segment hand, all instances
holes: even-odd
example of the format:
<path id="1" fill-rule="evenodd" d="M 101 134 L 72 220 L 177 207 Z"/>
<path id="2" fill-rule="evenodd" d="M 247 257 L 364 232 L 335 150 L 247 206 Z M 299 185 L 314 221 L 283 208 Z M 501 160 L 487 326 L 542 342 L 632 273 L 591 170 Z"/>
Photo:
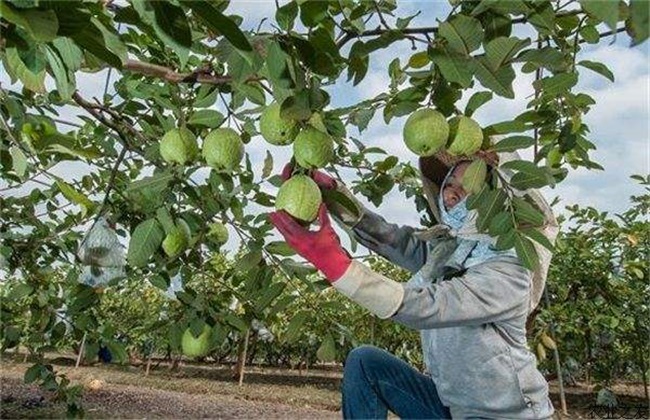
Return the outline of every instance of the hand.
<path id="1" fill-rule="evenodd" d="M 272 223 L 284 237 L 287 243 L 300 255 L 312 263 L 332 283 L 339 279 L 348 268 L 352 261 L 346 251 L 341 247 L 339 237 L 332 227 L 325 204 L 320 205 L 318 217 L 320 227 L 319 231 L 311 231 L 299 224 L 296 220 L 283 210 L 270 213 L 269 217 Z"/>
<path id="2" fill-rule="evenodd" d="M 318 170 L 314 170 L 309 172 L 311 177 L 315 182 L 318 186 L 324 189 L 332 189 L 336 188 L 336 180 L 330 176 L 325 173 Z M 291 177 L 293 170 L 294 166 L 291 161 L 285 165 L 280 176 L 285 181 Z"/>

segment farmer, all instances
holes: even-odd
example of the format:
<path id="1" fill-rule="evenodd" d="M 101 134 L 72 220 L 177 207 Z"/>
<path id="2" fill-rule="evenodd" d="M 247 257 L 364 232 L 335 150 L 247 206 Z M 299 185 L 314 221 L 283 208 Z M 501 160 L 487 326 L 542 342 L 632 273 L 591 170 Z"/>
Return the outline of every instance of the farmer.
<path id="1" fill-rule="evenodd" d="M 424 231 L 392 224 L 362 206 L 343 185 L 322 172 L 315 171 L 311 175 L 321 188 L 339 190 L 356 204 L 357 212 L 334 202 L 321 206 L 318 217 L 320 228 L 316 231 L 308 231 L 284 211 L 273 212 L 269 218 L 285 238 L 288 244 L 323 273 L 333 287 L 382 319 L 390 319 L 420 331 L 426 369 L 425 375 L 386 351 L 370 346 L 362 346 L 351 351 L 346 359 L 342 387 L 342 409 L 344 418 L 386 418 L 388 409 L 401 418 L 479 418 L 542 419 L 551 417 L 554 410 L 548 395 L 548 384 L 537 369 L 535 356 L 527 349 L 525 325 L 527 316 L 539 302 L 550 260 L 550 252 L 536 246 L 541 259 L 538 269 L 532 272 L 523 267 L 514 250 L 498 251 L 493 248 L 493 238 L 477 232 L 474 213 L 466 208 L 466 192 L 460 183 L 468 162 L 458 162 L 447 156 L 437 155 L 419 160 L 424 191 L 433 215 L 440 224 Z M 339 221 L 352 229 L 358 242 L 414 274 L 408 283 L 398 283 L 356 261 L 342 248 L 328 216 L 329 211 Z M 557 233 L 557 224 L 548 205 L 537 191 L 528 191 L 529 196 L 545 214 L 546 224 L 540 231 L 552 241 Z M 482 158 L 494 166 L 497 156 L 483 154 L 473 158 Z M 290 171 L 286 167 L 282 177 L 287 178 Z"/>

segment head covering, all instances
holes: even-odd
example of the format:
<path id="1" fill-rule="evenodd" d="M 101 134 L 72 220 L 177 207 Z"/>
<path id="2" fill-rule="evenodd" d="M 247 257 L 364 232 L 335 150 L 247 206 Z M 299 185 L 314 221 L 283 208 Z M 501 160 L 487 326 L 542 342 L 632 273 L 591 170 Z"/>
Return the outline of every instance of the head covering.
<path id="1" fill-rule="evenodd" d="M 432 212 L 438 223 L 446 224 L 447 215 L 440 199 L 441 190 L 448 175 L 455 165 L 464 160 L 474 160 L 483 158 L 483 156 L 476 155 L 468 157 L 454 157 L 443 151 L 428 157 L 420 157 L 419 162 L 420 172 L 424 193 Z M 552 255 L 551 251 L 534 242 L 534 246 L 539 258 L 539 265 L 532 274 L 529 311 L 533 309 L 539 304 L 544 288 Z M 559 230 L 558 224 L 549 205 L 541 194 L 535 188 L 520 192 L 522 196 L 528 196 L 544 214 L 546 223 L 538 230 L 553 243 Z M 480 243 L 494 243 L 495 239 L 486 234 L 479 232 L 476 226 L 477 211 L 473 210 L 467 213 L 461 226 L 450 226 L 452 235 L 462 239 L 478 241 Z M 515 153 L 503 153 L 498 155 L 498 162 L 502 163 L 507 161 L 520 159 L 519 155 Z M 512 171 L 496 168 L 504 178 L 509 180 L 513 175 Z M 439 226 L 431 229 L 439 231 Z"/>

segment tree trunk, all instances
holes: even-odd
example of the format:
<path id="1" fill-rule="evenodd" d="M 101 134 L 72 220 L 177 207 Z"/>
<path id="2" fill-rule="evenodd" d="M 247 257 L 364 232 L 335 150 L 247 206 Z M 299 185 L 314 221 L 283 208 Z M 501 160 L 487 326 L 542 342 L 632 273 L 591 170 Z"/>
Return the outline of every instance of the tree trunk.
<path id="1" fill-rule="evenodd" d="M 249 330 L 247 329 L 244 333 L 242 338 L 240 341 L 238 348 L 237 362 L 235 368 L 235 375 L 238 380 L 239 387 L 243 384 L 244 374 L 244 369 L 246 361 L 246 356 L 248 345 Z"/>
<path id="2" fill-rule="evenodd" d="M 75 368 L 75 369 L 78 368 L 81 362 L 82 357 L 85 350 L 85 345 L 87 334 L 86 332 L 85 332 L 82 338 L 78 356 L 76 361 Z"/>
<path id="3" fill-rule="evenodd" d="M 153 352 L 152 352 L 148 355 L 145 372 L 145 376 L 148 376 L 149 374 L 152 360 L 152 356 Z"/>

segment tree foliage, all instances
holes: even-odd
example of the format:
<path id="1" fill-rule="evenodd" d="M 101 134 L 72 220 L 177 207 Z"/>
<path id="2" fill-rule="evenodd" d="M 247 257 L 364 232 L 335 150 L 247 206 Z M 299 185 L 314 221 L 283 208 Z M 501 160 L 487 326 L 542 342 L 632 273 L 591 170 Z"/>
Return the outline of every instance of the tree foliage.
<path id="1" fill-rule="evenodd" d="M 183 306 L 170 340 L 175 343 L 181 323 L 199 332 L 203 323 L 245 329 L 260 312 L 281 310 L 293 297 L 286 291 L 302 287 L 317 293 L 324 283 L 311 275 L 314 269 L 294 260 L 292 250 L 274 239 L 264 211 L 274 205 L 273 190 L 280 184 L 272 146 L 258 162 L 249 153 L 260 144 L 259 115 L 272 101 L 281 104 L 281 114 L 303 126 L 317 113 L 322 120 L 321 128 L 336 140 L 336 158 L 327 169 L 354 168 L 353 190 L 379 207 L 385 195 L 396 187 L 423 212 L 423 223 L 431 223 L 414 167 L 351 132 L 362 133 L 377 113 L 387 124 L 424 106 L 435 108 L 447 117 L 472 114 L 495 97 L 514 98 L 513 83 L 525 74 L 536 72 L 535 95 L 516 118 L 484 127 L 483 152 L 533 149 L 533 159 L 505 163 L 474 199 L 483 230 L 497 237 L 504 248 L 515 248 L 529 268 L 537 264 L 532 242 L 539 241 L 540 211 L 519 196 L 527 189 L 561 183 L 570 168 L 600 169 L 590 156 L 595 147 L 583 118 L 595 103 L 589 95 L 576 91 L 579 66 L 614 80 L 606 64 L 579 59 L 583 43 L 596 44 L 612 34 L 626 32 L 635 46 L 648 38 L 648 3 L 644 0 L 615 1 L 449 0 L 448 15 L 435 27 L 413 27 L 413 16 L 401 16 L 395 1 L 309 0 L 278 2 L 275 14 L 255 29 L 245 25 L 241 16 L 230 14 L 228 1 L 130 1 L 125 3 L 30 0 L 0 2 L 2 68 L 16 84 L 0 88 L 2 192 L 0 199 L 0 259 L 5 273 L 24 280 L 9 293 L 37 298 L 32 314 L 41 333 L 61 328 L 47 308 L 48 295 L 38 294 L 50 287 L 54 270 L 64 269 L 69 284 L 80 278 L 82 232 L 104 217 L 128 246 L 126 277 L 166 288 L 175 275 L 204 276 L 222 244 L 209 240 L 210 223 L 221 222 L 236 234 L 242 251 L 219 278 L 245 305 L 242 313 L 228 317 L 221 313 L 225 300 L 187 290 L 178 297 Z M 202 140 L 215 128 L 233 127 L 245 145 L 244 161 L 233 171 L 209 169 L 202 157 L 186 165 L 167 163 L 160 155 L 160 139 L 173 128 L 186 128 Z M 350 105 L 334 106 L 335 89 L 345 83 L 352 89 L 367 76 L 371 60 L 381 50 L 405 41 L 414 48 L 407 60 L 394 59 L 385 67 L 391 81 L 385 92 Z M 93 311 L 101 297 L 92 287 L 80 284 L 58 297 L 67 303 L 77 335 L 112 335 L 100 329 Z M 76 88 L 79 75 L 107 70 L 116 77 L 101 97 L 88 98 Z M 162 242 L 177 228 L 185 240 L 171 256 L 163 252 Z M 19 341 L 10 326 L 3 329 L 3 349 Z M 62 168 L 83 168 L 84 176 L 62 177 Z M 61 114 L 76 112 L 78 121 L 64 121 Z M 330 335 L 321 354 L 332 353 Z M 30 349 L 42 354 L 41 342 Z"/>

